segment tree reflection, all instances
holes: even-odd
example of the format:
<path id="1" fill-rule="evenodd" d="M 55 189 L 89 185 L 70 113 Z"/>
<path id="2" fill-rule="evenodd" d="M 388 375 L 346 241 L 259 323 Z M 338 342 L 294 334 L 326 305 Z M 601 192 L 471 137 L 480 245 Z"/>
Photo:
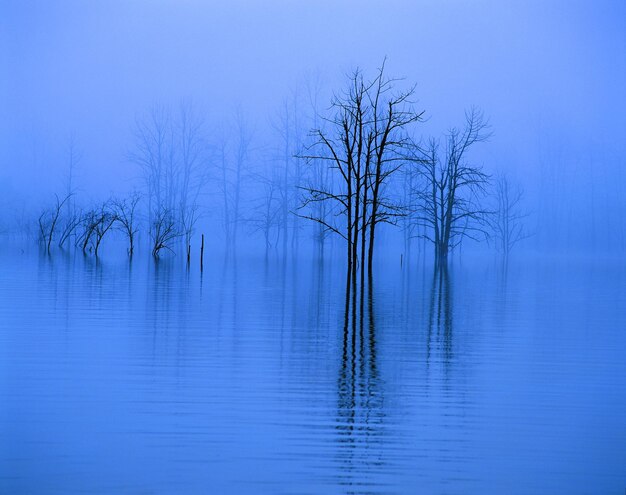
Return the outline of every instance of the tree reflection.
<path id="1" fill-rule="evenodd" d="M 338 447 L 337 458 L 340 465 L 338 477 L 339 485 L 350 486 L 365 485 L 384 462 L 381 457 L 381 447 L 384 440 L 384 427 L 385 419 L 383 387 L 377 364 L 377 345 L 372 278 L 370 274 L 366 288 L 353 286 L 348 275 L 346 283 L 342 350 L 338 381 L 338 406 L 336 430 Z M 367 296 L 367 305 L 363 304 Z"/>
<path id="2" fill-rule="evenodd" d="M 430 299 L 427 334 L 427 366 L 431 363 L 431 353 L 434 342 L 437 346 L 442 352 L 441 361 L 447 366 L 450 362 L 453 356 L 453 322 L 452 299 L 452 288 L 447 266 L 437 264 L 433 272 L 433 276 L 430 294 Z"/>

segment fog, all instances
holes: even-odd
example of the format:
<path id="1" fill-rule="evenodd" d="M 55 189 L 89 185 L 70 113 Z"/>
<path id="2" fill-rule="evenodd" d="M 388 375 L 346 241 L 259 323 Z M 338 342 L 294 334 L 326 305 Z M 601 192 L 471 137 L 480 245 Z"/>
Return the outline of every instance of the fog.
<path id="1" fill-rule="evenodd" d="M 626 484 L 626 297 L 626 201 L 626 5 L 625 1 L 333 0 L 204 0 L 0 0 L 0 493 L 323 494 L 553 494 L 622 493 Z"/>
<path id="2" fill-rule="evenodd" d="M 319 117 L 329 116 L 331 96 L 342 92 L 355 68 L 371 79 L 386 58 L 385 72 L 401 89 L 415 85 L 415 106 L 425 117 L 412 131 L 417 140 L 442 135 L 449 127 L 462 127 L 465 111 L 475 105 L 489 121 L 492 136 L 473 151 L 470 159 L 493 177 L 504 172 L 524 193 L 524 221 L 529 236 L 522 242 L 523 248 L 554 254 L 576 252 L 619 254 L 626 248 L 623 192 L 626 124 L 626 5 L 622 2 L 462 2 L 304 2 L 206 2 L 190 1 L 31 2 L 3 1 L 0 5 L 0 192 L 2 199 L 2 231 L 14 235 L 27 231 L 35 243 L 37 219 L 43 209 L 68 189 L 70 145 L 76 153 L 71 185 L 75 202 L 88 206 L 137 189 L 145 194 L 145 180 L 135 160 L 137 125 L 157 106 L 175 114 L 182 103 L 191 106 L 202 121 L 203 165 L 208 175 L 200 196 L 198 222 L 194 230 L 194 244 L 200 233 L 214 229 L 223 239 L 224 212 L 215 206 L 220 192 L 216 180 L 221 142 L 234 157 L 238 123 L 244 123 L 250 142 L 246 156 L 247 184 L 242 192 L 242 219 L 259 206 L 259 173 L 275 168 L 284 154 L 279 125 L 289 102 L 301 102 L 292 108 L 292 118 L 300 117 L 299 136 L 303 145 L 313 124 L 309 97 L 314 86 Z M 248 225 L 240 227 L 251 244 L 263 247 L 262 233 Z M 383 243 L 393 246 L 399 230 L 385 225 Z M 312 226 L 301 220 L 302 244 L 310 243 Z M 485 243 L 478 243 L 478 249 L 493 249 Z"/>

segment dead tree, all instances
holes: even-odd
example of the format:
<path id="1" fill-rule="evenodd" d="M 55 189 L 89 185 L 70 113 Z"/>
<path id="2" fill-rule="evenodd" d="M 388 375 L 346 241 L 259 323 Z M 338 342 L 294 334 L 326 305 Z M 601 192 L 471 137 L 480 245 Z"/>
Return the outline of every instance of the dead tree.
<path id="1" fill-rule="evenodd" d="M 137 207 L 141 199 L 140 192 L 134 191 L 128 198 L 112 200 L 111 205 L 119 230 L 123 232 L 128 241 L 128 253 L 131 258 L 134 252 L 135 238 L 138 231 Z"/>
<path id="2" fill-rule="evenodd" d="M 145 116 L 137 120 L 135 127 L 135 147 L 129 158 L 140 166 L 145 183 L 148 209 L 148 224 L 152 230 L 153 226 L 163 222 L 163 211 L 167 211 L 176 222 L 175 231 L 185 236 L 185 245 L 188 256 L 190 252 L 191 238 L 200 213 L 199 198 L 208 176 L 205 161 L 206 144 L 203 133 L 204 125 L 190 102 L 182 102 L 177 112 L 173 113 L 165 107 L 155 107 Z"/>
<path id="3" fill-rule="evenodd" d="M 70 198 L 72 194 L 68 194 L 61 200 L 55 193 L 55 204 L 52 208 L 44 210 L 39 217 L 38 221 L 40 240 L 45 245 L 47 252 L 50 252 L 52 242 L 63 207 Z"/>
<path id="4" fill-rule="evenodd" d="M 253 215 L 249 218 L 247 222 L 251 227 L 252 233 L 262 232 L 264 238 L 266 255 L 271 247 L 275 246 L 281 231 L 282 223 L 283 203 L 281 178 L 275 168 L 270 173 L 265 175 L 259 175 L 255 177 L 256 181 L 260 186 L 256 189 L 260 190 L 260 195 L 253 210 Z M 276 235 L 271 235 L 274 230 Z"/>
<path id="5" fill-rule="evenodd" d="M 228 140 L 226 136 L 226 131 L 222 129 L 218 147 L 218 174 L 217 181 L 220 199 L 222 206 L 222 223 L 227 246 L 237 246 L 237 234 L 243 219 L 242 210 L 244 196 L 243 191 L 249 177 L 249 159 L 251 151 L 252 133 L 241 110 L 236 110 L 234 121 L 231 131 L 235 138 Z"/>
<path id="6" fill-rule="evenodd" d="M 81 223 L 82 227 L 82 233 L 78 238 L 78 242 L 84 254 L 93 249 L 95 256 L 98 256 L 99 249 L 102 241 L 105 235 L 112 227 L 117 219 L 114 209 L 107 202 L 102 204 L 99 208 L 93 208 L 89 210 L 83 215 Z"/>
<path id="7" fill-rule="evenodd" d="M 403 235 L 404 251 L 405 258 L 409 258 L 411 254 L 413 238 L 417 237 L 416 231 L 418 226 L 415 220 L 415 214 L 418 211 L 414 192 L 420 179 L 414 168 L 410 166 L 405 166 L 398 178 L 400 183 L 398 188 L 401 196 L 401 202 L 406 213 L 400 218 L 400 224 Z"/>
<path id="8" fill-rule="evenodd" d="M 303 187 L 304 199 L 300 208 L 302 216 L 324 226 L 326 230 L 337 234 L 346 241 L 348 270 L 356 282 L 356 263 L 361 262 L 361 280 L 364 279 L 365 259 L 371 273 L 377 226 L 382 223 L 394 223 L 402 213 L 401 205 L 395 203 L 386 196 L 386 186 L 391 176 L 400 169 L 405 160 L 406 150 L 410 143 L 407 132 L 410 125 L 421 120 L 423 112 L 415 111 L 410 99 L 414 92 L 413 88 L 403 92 L 394 92 L 395 81 L 384 76 L 384 63 L 372 81 L 366 81 L 358 69 L 350 78 L 346 91 L 333 99 L 332 106 L 335 114 L 325 120 L 328 130 L 314 129 L 312 133 L 314 140 L 304 156 L 310 162 L 323 162 L 334 174 L 328 185 L 313 184 Z M 328 203 L 331 219 L 319 217 L 314 206 L 320 203 Z M 342 226 L 335 221 L 339 217 L 343 217 L 345 222 Z"/>
<path id="9" fill-rule="evenodd" d="M 236 128 L 238 139 L 235 153 L 234 174 L 234 196 L 232 212 L 233 227 L 232 234 L 233 246 L 237 246 L 237 235 L 241 218 L 242 188 L 245 178 L 245 173 L 250 152 L 250 147 L 252 139 L 252 134 L 242 113 L 239 109 L 236 114 Z"/>
<path id="10" fill-rule="evenodd" d="M 302 147 L 303 137 L 303 127 L 304 121 L 307 117 L 305 109 L 301 108 L 301 97 L 297 88 L 284 102 L 280 111 L 272 121 L 272 126 L 279 140 L 279 146 L 275 153 L 275 157 L 278 168 L 282 168 L 279 180 L 275 182 L 278 195 L 277 199 L 280 203 L 280 227 L 283 251 L 286 252 L 291 232 L 291 247 L 296 250 L 299 241 L 300 217 L 292 213 L 297 209 L 299 189 L 303 182 L 303 173 L 302 160 L 299 156 Z"/>
<path id="11" fill-rule="evenodd" d="M 468 164 L 466 160 L 468 152 L 474 144 L 484 142 L 490 136 L 488 125 L 480 111 L 472 109 L 466 113 L 466 122 L 463 130 L 451 129 L 445 137 L 445 148 L 442 152 L 438 140 L 430 139 L 426 146 L 414 145 L 412 165 L 422 179 L 420 187 L 415 190 L 419 210 L 415 220 L 426 229 L 419 234 L 434 244 L 435 258 L 438 264 L 446 264 L 450 250 L 457 246 L 465 237 L 477 240 L 488 236 L 487 224 L 489 211 L 481 205 L 490 177 L 482 171 L 482 167 Z"/>
<path id="12" fill-rule="evenodd" d="M 59 237 L 58 246 L 62 248 L 72 235 L 74 235 L 77 228 L 80 224 L 81 218 L 81 213 L 74 204 L 73 197 L 76 192 L 74 188 L 74 184 L 76 169 L 82 157 L 82 153 L 78 150 L 75 137 L 71 134 L 66 150 L 68 165 L 68 170 L 66 178 L 66 192 L 67 196 L 71 196 L 68 200 L 65 205 L 63 217 L 63 223 Z"/>
<path id="13" fill-rule="evenodd" d="M 526 229 L 524 224 L 524 220 L 529 214 L 523 210 L 524 190 L 519 186 L 513 186 L 505 174 L 501 174 L 496 177 L 495 184 L 495 195 L 496 205 L 490 220 L 495 247 L 503 256 L 506 261 L 510 253 L 514 246 L 524 239 L 528 238 L 529 234 Z"/>
<path id="14" fill-rule="evenodd" d="M 98 216 L 98 220 L 94 226 L 94 232 L 95 237 L 94 244 L 94 253 L 96 257 L 98 256 L 99 248 L 105 235 L 111 228 L 117 220 L 114 210 L 110 208 L 108 203 L 104 203 L 101 207 Z"/>
<path id="15" fill-rule="evenodd" d="M 79 245 L 84 255 L 87 251 L 87 249 L 92 247 L 92 241 L 95 231 L 97 225 L 100 220 L 99 212 L 95 209 L 90 209 L 83 214 L 81 220 L 81 227 L 82 231 L 77 240 L 77 247 Z"/>
<path id="16" fill-rule="evenodd" d="M 206 147 L 203 137 L 203 121 L 197 116 L 191 103 L 187 102 L 180 105 L 176 140 L 180 174 L 178 195 L 179 197 L 178 206 L 180 221 L 180 229 L 184 235 L 188 264 L 190 260 L 191 239 L 200 213 L 199 197 L 202 190 L 207 183 L 208 175 L 204 165 Z"/>
<path id="17" fill-rule="evenodd" d="M 150 231 L 152 243 L 152 255 L 157 259 L 161 250 L 166 249 L 172 252 L 174 252 L 171 246 L 174 240 L 180 237 L 181 233 L 178 229 L 178 227 L 174 213 L 166 208 L 163 208 L 157 212 L 156 212 Z"/>
<path id="18" fill-rule="evenodd" d="M 368 257 L 368 269 L 371 273 L 373 257 L 376 227 L 380 223 L 386 223 L 395 224 L 400 217 L 404 216 L 403 206 L 392 201 L 386 194 L 385 188 L 392 175 L 400 169 L 406 160 L 407 151 L 411 144 L 407 131 L 410 125 L 422 121 L 423 111 L 416 112 L 410 100 L 414 93 L 414 87 L 405 92 L 392 94 L 394 80 L 384 78 L 384 63 L 374 84 L 374 92 L 368 92 L 369 104 L 372 108 L 373 123 L 371 122 L 373 143 L 373 173 L 366 175 L 366 181 L 371 191 L 371 206 Z M 364 245 L 362 251 L 362 257 L 364 261 Z M 364 204 L 368 203 L 366 196 Z"/>
<path id="19" fill-rule="evenodd" d="M 72 208 L 68 210 L 65 216 L 65 220 L 59 236 L 58 246 L 62 248 L 69 239 L 75 233 L 81 222 L 81 213 L 72 207 Z"/>
<path id="20" fill-rule="evenodd" d="M 322 160 L 309 159 L 308 162 L 308 168 L 303 172 L 304 176 L 301 182 L 297 184 L 297 188 L 301 190 L 304 183 L 314 184 L 320 190 L 326 190 L 330 187 L 331 175 L 331 171 L 326 162 Z M 319 78 L 311 80 L 306 79 L 306 90 L 310 115 L 309 120 L 311 129 L 320 129 L 321 121 L 319 110 L 319 101 L 321 89 L 321 83 Z M 314 234 L 314 238 L 318 243 L 320 255 L 323 256 L 326 239 L 330 233 L 323 224 L 329 222 L 329 204 L 325 201 L 321 201 L 312 205 L 313 211 L 311 212 L 313 217 L 324 220 L 321 222 L 317 222 Z M 295 204 L 298 204 L 299 198 L 296 198 Z M 301 148 L 303 143 L 298 143 Z"/>
<path id="21" fill-rule="evenodd" d="M 173 211 L 177 203 L 175 195 L 178 187 L 177 181 L 179 169 L 176 157 L 175 129 L 172 120 L 171 112 L 165 107 L 155 106 L 144 116 L 136 120 L 134 131 L 135 137 L 135 145 L 128 157 L 139 166 L 145 183 L 148 212 L 148 222 L 150 226 L 161 210 L 165 209 Z"/>

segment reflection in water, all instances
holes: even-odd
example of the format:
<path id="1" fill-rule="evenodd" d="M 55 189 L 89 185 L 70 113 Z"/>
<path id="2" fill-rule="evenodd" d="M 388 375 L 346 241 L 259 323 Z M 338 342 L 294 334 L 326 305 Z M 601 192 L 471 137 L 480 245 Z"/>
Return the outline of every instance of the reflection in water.
<path id="1" fill-rule="evenodd" d="M 212 258 L 201 275 L 197 267 L 187 270 L 184 259 L 164 258 L 157 263 L 138 254 L 132 260 L 59 255 L 6 257 L 0 250 L 0 493 L 251 493 L 616 493 L 623 489 L 626 400 L 625 268 L 611 265 L 511 266 L 508 279 L 490 266 L 466 265 L 433 272 L 427 267 L 383 267 L 355 290 L 333 258 L 312 263 L 282 258 Z"/>
<path id="2" fill-rule="evenodd" d="M 377 370 L 376 333 L 373 294 L 373 281 L 370 275 L 366 288 L 353 285 L 348 276 L 346 286 L 342 351 L 338 382 L 337 442 L 338 446 L 337 458 L 339 467 L 337 477 L 340 485 L 350 487 L 347 493 L 364 493 L 374 493 L 369 477 L 384 468 L 384 461 L 381 455 L 381 446 L 384 441 L 385 418 L 383 384 Z M 367 308 L 362 304 L 367 290 Z M 377 492 L 385 487 L 379 485 Z"/>
<path id="3" fill-rule="evenodd" d="M 432 283 L 430 293 L 430 299 L 427 334 L 427 365 L 430 364 L 433 341 L 436 340 L 437 345 L 443 352 L 442 360 L 447 369 L 451 363 L 453 356 L 453 322 L 452 299 L 452 288 L 447 265 L 436 265 L 433 271 Z"/>

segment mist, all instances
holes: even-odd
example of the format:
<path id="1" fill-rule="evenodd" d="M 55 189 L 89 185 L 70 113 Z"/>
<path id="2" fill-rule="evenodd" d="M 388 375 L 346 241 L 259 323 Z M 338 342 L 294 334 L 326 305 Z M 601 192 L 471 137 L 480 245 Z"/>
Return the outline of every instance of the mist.
<path id="1" fill-rule="evenodd" d="M 175 109 L 183 102 L 191 103 L 202 120 L 207 149 L 204 167 L 217 170 L 219 139 L 229 139 L 237 114 L 244 118 L 251 136 L 248 164 L 252 174 L 271 166 L 282 140 L 274 126 L 286 102 L 298 98 L 302 121 L 306 120 L 308 93 L 314 84 L 319 115 L 326 116 L 332 94 L 344 90 L 346 75 L 358 68 L 372 76 L 386 57 L 386 73 L 407 86 L 416 84 L 415 98 L 426 119 L 414 132 L 418 138 L 437 135 L 463 123 L 463 112 L 473 105 L 485 112 L 493 131 L 490 141 L 471 157 L 491 174 L 505 173 L 524 189 L 529 228 L 535 235 L 524 244 L 532 250 L 623 252 L 626 240 L 621 214 L 620 192 L 623 175 L 625 108 L 624 6 L 619 2 L 588 3 L 500 2 L 392 2 L 384 7 L 369 1 L 356 10 L 349 3 L 229 2 L 91 2 L 4 2 L 2 9 L 2 62 L 1 173 L 4 231 L 20 229 L 15 220 L 34 222 L 41 207 L 66 189 L 69 171 L 68 147 L 71 142 L 81 157 L 72 173 L 77 196 L 86 204 L 142 187 L 141 171 L 128 157 L 133 152 L 135 123 L 157 106 Z M 216 184 L 206 183 L 201 206 L 201 226 L 222 222 L 207 197 L 216 195 Z M 303 144 L 312 121 L 300 122 Z"/>
<path id="2" fill-rule="evenodd" d="M 96 0 L 0 1 L 0 493 L 125 493 L 550 494 L 622 493 L 626 484 L 626 298 L 626 201 L 626 1 L 304 1 Z"/>

